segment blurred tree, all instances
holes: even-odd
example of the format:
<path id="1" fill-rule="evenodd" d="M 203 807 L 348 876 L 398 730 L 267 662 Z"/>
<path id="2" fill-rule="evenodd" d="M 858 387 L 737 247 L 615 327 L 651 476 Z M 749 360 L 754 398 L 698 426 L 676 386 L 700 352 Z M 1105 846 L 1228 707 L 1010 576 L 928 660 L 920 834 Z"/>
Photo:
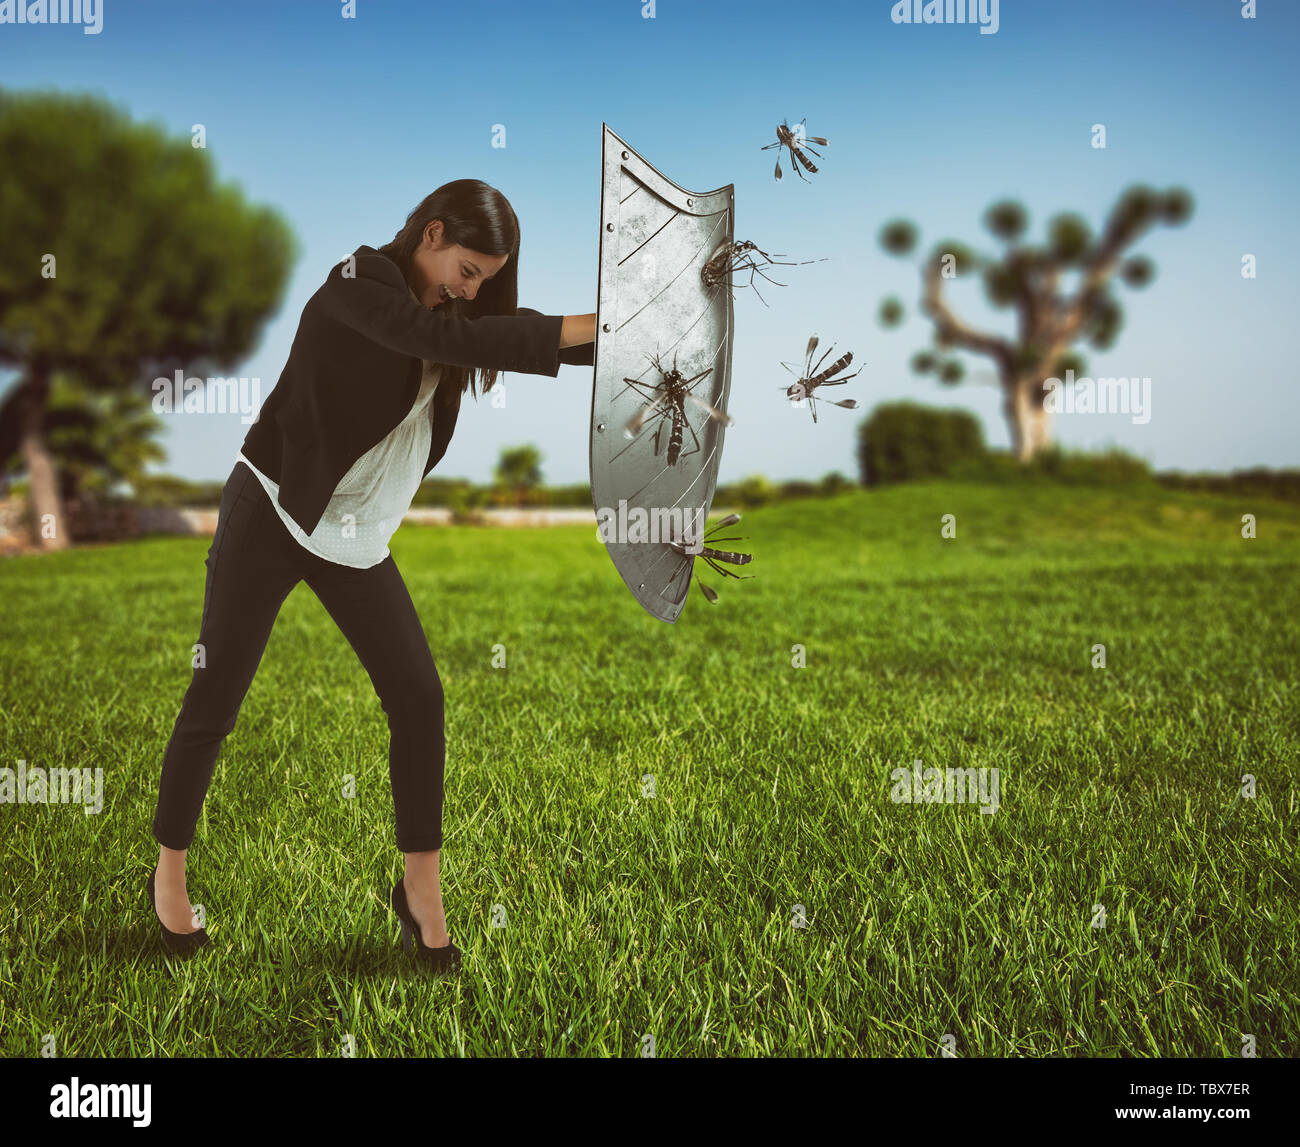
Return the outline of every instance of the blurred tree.
<path id="1" fill-rule="evenodd" d="M 51 373 L 49 396 L 43 420 L 43 439 L 56 479 L 58 497 L 61 503 L 87 495 L 101 497 L 124 480 L 134 487 L 149 477 L 145 472 L 147 462 L 166 460 L 166 451 L 155 440 L 160 424 L 149 397 L 125 383 L 113 391 L 95 391 L 63 370 Z M 21 401 L 21 388 L 15 388 L 0 405 L 0 426 L 16 430 L 20 422 L 9 409 Z M 0 451 L 8 461 L 0 463 L 0 484 L 23 468 L 23 456 L 12 447 Z"/>
<path id="2" fill-rule="evenodd" d="M 494 475 L 497 485 L 512 491 L 515 506 L 524 506 L 528 492 L 539 487 L 542 481 L 541 454 L 535 446 L 525 445 L 517 447 L 509 447 L 502 450 Z"/>
<path id="3" fill-rule="evenodd" d="M 776 500 L 780 489 L 763 474 L 753 474 L 743 478 L 729 488 L 729 495 L 746 507 L 758 507 Z"/>
<path id="4" fill-rule="evenodd" d="M 153 380 L 183 369 L 185 376 L 224 376 L 255 347 L 267 318 L 276 310 L 298 250 L 287 224 L 269 209 L 251 208 L 233 186 L 215 186 L 210 158 L 188 138 L 170 139 L 154 125 L 138 125 L 97 97 L 0 91 L 0 368 L 17 369 L 20 379 L 0 411 L 0 470 L 16 451 L 28 475 L 35 537 L 47 549 L 67 546 L 60 494 L 62 479 L 50 441 L 51 381 L 57 371 L 75 379 L 92 395 L 153 394 Z M 56 524 L 51 538 L 42 537 L 41 522 L 48 513 Z M 135 417 L 134 405 L 122 405 L 123 417 Z M 73 479 L 79 486 L 89 479 L 84 471 Z"/>
<path id="5" fill-rule="evenodd" d="M 1102 235 L 1094 237 L 1088 224 L 1079 214 L 1063 213 L 1049 221 L 1047 242 L 1038 246 L 1022 242 L 1029 218 L 1023 206 L 1010 200 L 995 203 L 986 211 L 985 225 L 1004 246 L 1000 256 L 979 255 L 958 240 L 941 240 L 921 264 L 923 292 L 921 310 L 932 320 L 934 350 L 916 353 L 910 365 L 919 373 L 935 373 L 943 383 L 958 384 L 966 374 L 962 361 L 944 352 L 966 350 L 993 358 L 1015 456 L 1024 463 L 1050 443 L 1049 413 L 1044 409 L 1045 379 L 1084 371 L 1084 359 L 1068 349 L 1080 339 L 1097 349 L 1109 349 L 1123 324 L 1123 310 L 1113 290 L 1115 276 L 1130 287 L 1141 288 L 1154 278 L 1154 264 L 1143 255 L 1124 257 L 1124 251 L 1156 223 L 1183 224 L 1194 209 L 1190 193 L 1176 188 L 1161 193 L 1140 184 L 1125 191 L 1113 206 Z M 1014 338 L 976 330 L 957 317 L 943 287 L 946 281 L 979 270 L 986 296 L 994 307 L 1015 307 L 1018 321 Z M 883 227 L 878 240 L 888 253 L 904 257 L 915 249 L 919 236 L 916 226 L 908 220 L 893 220 Z M 886 327 L 898 326 L 904 316 L 903 304 L 895 297 L 883 299 L 878 316 Z M 1064 274 L 1078 280 L 1068 296 L 1061 286 Z"/>

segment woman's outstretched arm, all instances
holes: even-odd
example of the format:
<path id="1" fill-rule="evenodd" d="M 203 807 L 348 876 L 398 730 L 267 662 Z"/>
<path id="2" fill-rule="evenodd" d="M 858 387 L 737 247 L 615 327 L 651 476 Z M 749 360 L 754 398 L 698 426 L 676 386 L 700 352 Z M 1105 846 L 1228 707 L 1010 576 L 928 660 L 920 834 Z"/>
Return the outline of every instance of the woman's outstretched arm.
<path id="1" fill-rule="evenodd" d="M 561 336 L 570 317 L 555 315 L 491 315 L 469 318 L 429 310 L 416 301 L 395 265 L 384 256 L 362 254 L 355 257 L 355 276 L 343 276 L 341 264 L 332 268 L 325 282 L 307 306 L 392 350 L 415 357 L 456 366 L 556 376 L 560 364 Z M 568 330 L 574 346 L 595 337 L 595 316 L 572 316 L 578 325 Z"/>

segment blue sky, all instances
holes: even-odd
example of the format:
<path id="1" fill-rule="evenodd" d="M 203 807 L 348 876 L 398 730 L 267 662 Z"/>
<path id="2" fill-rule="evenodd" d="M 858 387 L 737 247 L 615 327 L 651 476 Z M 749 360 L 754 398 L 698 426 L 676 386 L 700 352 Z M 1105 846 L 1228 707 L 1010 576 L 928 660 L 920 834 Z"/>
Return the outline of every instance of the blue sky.
<path id="1" fill-rule="evenodd" d="M 1011 195 L 1028 206 L 1035 238 L 1051 214 L 1077 209 L 1098 228 L 1119 191 L 1136 182 L 1191 189 L 1197 212 L 1183 228 L 1156 227 L 1136 248 L 1157 262 L 1157 280 L 1142 292 L 1122 289 L 1127 325 L 1111 352 L 1086 352 L 1090 374 L 1151 377 L 1151 421 L 1139 425 L 1123 414 L 1057 417 L 1055 435 L 1070 447 L 1123 446 L 1167 470 L 1299 465 L 1293 334 L 1297 319 L 1296 130 L 1299 3 L 1260 0 L 1256 19 L 1242 19 L 1239 0 L 1001 0 L 996 35 L 968 25 L 894 25 L 888 0 L 791 4 L 754 0 L 661 2 L 648 20 L 641 0 L 476 0 L 467 4 L 357 0 L 352 20 L 340 0 L 103 0 L 103 31 L 91 36 L 74 27 L 0 24 L 0 84 L 96 93 L 184 138 L 202 122 L 218 176 L 287 217 L 304 250 L 282 308 L 237 374 L 260 377 L 263 401 L 283 368 L 302 307 L 335 262 L 358 245 L 388 242 L 420 198 L 449 179 L 480 177 L 505 192 L 523 223 L 520 303 L 553 315 L 595 310 L 601 121 L 689 191 L 735 184 L 736 234 L 774 252 L 828 261 L 785 271 L 788 287 L 763 289 L 771 308 L 738 291 L 730 430 L 719 479 L 816 477 L 834 468 L 853 475 L 856 413 L 827 408 L 818 425 L 783 402 L 778 387 L 814 329 L 865 368 L 843 391 L 866 407 L 901 397 L 974 411 L 994 446 L 1008 444 L 997 389 L 977 380 L 988 364 L 967 356 L 974 380 L 953 389 L 910 373 L 909 356 L 929 343 L 928 326 L 916 316 L 917 268 L 881 253 L 875 237 L 886 219 L 911 217 L 929 242 L 949 236 L 994 249 L 980 219 L 989 202 Z M 541 447 L 548 482 L 586 481 L 591 368 L 562 367 L 558 379 L 508 374 L 505 409 L 467 402 L 439 475 L 488 479 L 501 446 L 531 441 Z M 166 417 L 167 470 L 194 479 L 224 479 L 247 430 L 234 414 Z M 831 139 L 812 182 L 772 179 L 774 125 L 807 116 L 808 131 Z M 961 282 L 952 301 L 970 323 L 1010 332 L 1011 313 L 989 311 L 976 284 Z M 908 304 L 911 321 L 891 331 L 875 321 L 880 298 L 893 294 Z M 1091 124 L 1106 124 L 1107 149 L 1090 147 Z M 1258 279 L 1241 278 L 1242 254 L 1258 257 Z M 490 146 L 494 123 L 506 125 L 507 147 Z"/>

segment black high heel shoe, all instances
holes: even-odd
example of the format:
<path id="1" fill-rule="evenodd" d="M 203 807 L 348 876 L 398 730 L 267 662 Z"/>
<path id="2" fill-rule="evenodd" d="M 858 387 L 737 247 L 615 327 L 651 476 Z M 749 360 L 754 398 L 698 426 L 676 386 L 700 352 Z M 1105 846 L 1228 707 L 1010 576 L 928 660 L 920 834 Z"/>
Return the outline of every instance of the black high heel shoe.
<path id="1" fill-rule="evenodd" d="M 418 925 L 414 919 L 407 901 L 403 881 L 399 879 L 393 888 L 390 899 L 391 904 L 401 923 L 403 949 L 410 948 L 426 966 L 437 973 L 459 969 L 463 953 L 450 939 L 446 946 L 432 948 L 425 945 Z"/>
<path id="2" fill-rule="evenodd" d="M 184 955 L 190 954 L 209 943 L 210 939 L 203 927 L 192 933 L 177 933 L 171 931 L 158 920 L 163 941 L 167 948 L 173 952 Z M 156 870 L 150 873 L 147 884 L 148 899 L 156 917 L 155 880 Z"/>

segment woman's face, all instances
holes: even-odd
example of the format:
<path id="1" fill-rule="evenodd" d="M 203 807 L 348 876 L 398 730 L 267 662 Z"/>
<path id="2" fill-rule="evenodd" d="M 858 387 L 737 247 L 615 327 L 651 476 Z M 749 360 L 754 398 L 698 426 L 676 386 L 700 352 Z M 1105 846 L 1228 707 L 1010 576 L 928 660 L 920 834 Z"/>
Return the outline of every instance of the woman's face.
<path id="1" fill-rule="evenodd" d="M 442 220 L 432 220 L 426 228 L 420 246 L 414 254 L 412 263 L 415 282 L 411 287 L 425 308 L 432 308 L 447 300 L 446 291 L 472 300 L 485 280 L 495 275 L 508 260 L 508 255 L 487 255 L 456 244 L 442 245 Z"/>

